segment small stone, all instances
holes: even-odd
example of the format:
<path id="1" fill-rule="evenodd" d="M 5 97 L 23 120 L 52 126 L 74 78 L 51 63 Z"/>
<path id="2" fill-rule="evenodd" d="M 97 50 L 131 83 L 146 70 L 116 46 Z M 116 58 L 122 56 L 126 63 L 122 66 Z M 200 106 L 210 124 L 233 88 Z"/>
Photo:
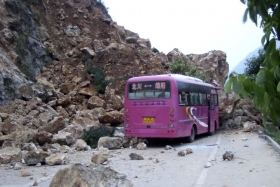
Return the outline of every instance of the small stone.
<path id="1" fill-rule="evenodd" d="M 38 186 L 38 182 L 36 181 L 34 181 L 33 186 Z"/>
<path id="2" fill-rule="evenodd" d="M 147 146 L 144 142 L 140 142 L 142 143 L 137 144 L 137 149 L 140 150 L 144 150 L 148 147 Z"/>
<path id="3" fill-rule="evenodd" d="M 226 153 L 224 153 L 223 158 L 223 160 L 228 160 L 228 161 L 233 159 L 234 155 L 231 151 L 226 151 Z"/>
<path id="4" fill-rule="evenodd" d="M 186 154 L 186 152 L 184 151 L 179 151 L 178 154 L 178 156 L 185 156 Z"/>
<path id="5" fill-rule="evenodd" d="M 186 150 L 187 155 L 188 154 L 189 154 L 193 153 L 192 149 L 188 148 Z"/>
<path id="6" fill-rule="evenodd" d="M 14 167 L 14 170 L 20 170 L 21 169 L 21 165 L 17 163 L 16 163 Z"/>
<path id="7" fill-rule="evenodd" d="M 168 150 L 172 149 L 172 146 L 168 145 L 167 146 L 166 144 L 165 149 Z"/>
<path id="8" fill-rule="evenodd" d="M 211 165 L 211 162 L 207 162 L 204 167 L 207 168 L 211 167 L 212 163 Z"/>
<path id="9" fill-rule="evenodd" d="M 132 159 L 130 160 L 144 160 L 143 156 L 140 155 L 135 153 L 132 153 L 128 156 Z"/>
<path id="10" fill-rule="evenodd" d="M 156 163 L 159 163 L 159 161 L 157 157 L 156 159 Z"/>
<path id="11" fill-rule="evenodd" d="M 22 178 L 23 177 L 31 176 L 31 173 L 28 171 L 22 171 L 21 174 Z"/>

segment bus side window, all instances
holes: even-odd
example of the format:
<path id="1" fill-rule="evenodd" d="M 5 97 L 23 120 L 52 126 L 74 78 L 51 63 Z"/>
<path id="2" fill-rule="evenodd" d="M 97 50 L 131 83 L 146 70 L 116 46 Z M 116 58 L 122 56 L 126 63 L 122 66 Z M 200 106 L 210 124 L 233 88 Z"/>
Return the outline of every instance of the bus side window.
<path id="1" fill-rule="evenodd" d="M 179 103 L 180 105 L 184 105 L 185 103 L 185 99 L 184 95 L 180 94 L 179 95 Z"/>
<path id="2" fill-rule="evenodd" d="M 200 106 L 201 105 L 207 105 L 206 98 L 206 94 L 204 93 L 199 93 Z"/>
<path id="3" fill-rule="evenodd" d="M 188 92 L 184 95 L 185 97 L 185 99 L 186 105 L 190 105 L 190 100 L 189 96 L 190 96 Z"/>
<path id="4" fill-rule="evenodd" d="M 179 95 L 179 104 L 182 105 L 188 105 L 189 104 L 188 99 L 188 93 L 185 93 L 183 90 Z"/>

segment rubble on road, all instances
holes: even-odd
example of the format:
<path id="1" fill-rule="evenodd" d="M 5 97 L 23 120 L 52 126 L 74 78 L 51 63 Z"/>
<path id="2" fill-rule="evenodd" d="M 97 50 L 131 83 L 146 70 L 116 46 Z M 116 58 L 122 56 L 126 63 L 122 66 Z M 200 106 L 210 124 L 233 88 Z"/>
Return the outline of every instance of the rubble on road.
<path id="1" fill-rule="evenodd" d="M 226 151 L 223 155 L 223 160 L 227 160 L 228 161 L 232 160 L 234 158 L 234 154 L 230 151 Z"/>
<path id="2" fill-rule="evenodd" d="M 192 149 L 188 148 L 185 150 L 183 150 L 178 152 L 178 156 L 187 156 L 185 155 L 189 154 L 193 153 Z"/>

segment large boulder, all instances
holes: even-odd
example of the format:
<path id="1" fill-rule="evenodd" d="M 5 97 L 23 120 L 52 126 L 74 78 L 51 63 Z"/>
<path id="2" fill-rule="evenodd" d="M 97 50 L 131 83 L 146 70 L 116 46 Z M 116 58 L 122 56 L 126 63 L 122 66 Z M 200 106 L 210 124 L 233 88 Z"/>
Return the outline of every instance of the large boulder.
<path id="1" fill-rule="evenodd" d="M 198 70 L 203 70 L 207 76 L 211 78 L 211 83 L 213 83 L 217 85 L 218 86 L 223 87 L 227 78 L 229 69 L 229 65 L 226 61 L 226 53 L 222 51 L 218 50 L 212 50 L 207 53 L 201 54 L 191 54 L 187 55 L 188 61 L 191 67 L 197 67 Z"/>
<path id="2" fill-rule="evenodd" d="M 169 62 L 172 62 L 170 63 L 177 61 L 187 61 L 188 59 L 179 49 L 175 48 L 173 50 L 167 54 L 167 59 L 168 57 Z"/>
<path id="3" fill-rule="evenodd" d="M 21 158 L 21 152 L 20 148 L 10 147 L 5 147 L 1 149 L 0 150 L 0 164 L 6 164 L 12 162 L 19 162 Z"/>
<path id="4" fill-rule="evenodd" d="M 90 110 L 91 109 L 99 107 L 103 107 L 105 103 L 105 101 L 100 98 L 96 96 L 92 96 L 88 101 L 87 106 Z"/>
<path id="5" fill-rule="evenodd" d="M 103 164 L 108 160 L 109 156 L 109 149 L 102 147 L 101 146 L 97 152 L 94 152 L 94 154 L 91 159 L 91 162 L 97 164 Z"/>
<path id="6" fill-rule="evenodd" d="M 119 187 L 132 187 L 133 183 L 126 178 L 126 176 L 119 173 L 110 168 L 102 166 L 103 165 L 94 165 L 84 166 L 80 164 L 76 164 L 78 165 L 74 165 L 69 168 L 62 169 L 57 172 L 53 178 L 51 182 L 50 187 L 58 187 L 56 186 L 64 187 L 75 186 L 79 183 L 79 186 L 88 187 L 95 186 L 112 187 L 110 186 Z"/>
<path id="7" fill-rule="evenodd" d="M 37 150 L 35 151 L 29 151 L 25 154 L 24 155 L 23 159 L 24 159 L 25 164 L 29 166 L 32 165 L 37 165 L 39 163 L 43 163 L 45 162 L 45 158 L 51 155 L 49 153 L 42 150 Z"/>
<path id="8" fill-rule="evenodd" d="M 219 103 L 220 117 L 220 121 L 231 119 L 234 117 L 234 112 L 236 108 L 237 103 L 241 100 L 240 99 L 237 95 L 233 94 L 228 94 L 226 95 L 222 95 L 219 99 Z"/>
<path id="9" fill-rule="evenodd" d="M 99 107 L 100 108 L 95 108 L 91 110 L 83 110 L 77 111 L 72 122 L 72 124 L 76 126 L 80 126 L 86 129 L 88 129 L 95 126 L 99 126 L 99 124 L 98 117 L 104 114 L 105 112 L 105 110 L 103 108 Z"/>
<path id="10" fill-rule="evenodd" d="M 61 116 L 57 117 L 56 117 L 51 121 L 47 124 L 39 128 L 39 131 L 45 131 L 51 133 L 56 133 L 60 130 L 64 129 L 68 124 L 69 120 L 64 118 Z"/>
<path id="11" fill-rule="evenodd" d="M 112 105 L 113 109 L 117 110 L 121 110 L 123 108 L 124 102 L 121 96 L 117 95 L 116 94 L 115 89 L 111 89 L 108 87 L 107 86 L 105 93 L 105 97 L 109 102 Z"/>
<path id="12" fill-rule="evenodd" d="M 38 132 L 38 133 L 36 137 L 36 141 L 37 141 L 39 145 L 44 145 L 46 143 L 51 143 L 53 135 L 54 134 L 45 131 L 42 131 Z"/>
<path id="13" fill-rule="evenodd" d="M 102 147 L 110 149 L 117 149 L 121 148 L 122 144 L 122 138 L 118 137 L 112 137 L 104 136 L 106 137 L 101 137 L 98 141 L 98 148 Z"/>
<path id="14" fill-rule="evenodd" d="M 57 134 L 53 135 L 52 140 L 51 139 L 52 143 L 59 143 L 61 145 L 72 145 L 75 141 L 75 139 L 74 139 L 72 134 L 68 132 L 61 131 L 60 130 Z"/>
<path id="15" fill-rule="evenodd" d="M 51 166 L 56 165 L 60 165 L 64 163 L 65 161 L 66 155 L 64 154 L 56 153 L 58 154 L 54 154 L 47 157 L 45 159 L 46 164 Z"/>
<path id="16" fill-rule="evenodd" d="M 123 114 L 120 112 L 116 111 L 112 111 L 110 112 L 106 112 L 103 116 L 102 114 L 99 118 L 99 122 L 102 123 L 118 124 L 119 124 L 123 123 L 124 119 L 123 121 Z"/>

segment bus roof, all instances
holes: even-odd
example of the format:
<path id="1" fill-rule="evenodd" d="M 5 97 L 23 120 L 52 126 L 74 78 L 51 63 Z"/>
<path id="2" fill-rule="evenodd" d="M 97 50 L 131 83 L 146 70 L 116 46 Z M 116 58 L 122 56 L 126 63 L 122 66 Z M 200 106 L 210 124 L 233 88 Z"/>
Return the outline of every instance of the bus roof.
<path id="1" fill-rule="evenodd" d="M 200 79 L 194 77 L 182 75 L 180 74 L 162 74 L 160 75 L 149 75 L 145 76 L 133 77 L 128 80 L 129 82 L 138 81 L 143 81 L 160 80 L 164 80 L 162 79 L 168 80 L 172 80 L 186 82 L 194 84 L 202 85 L 214 88 L 217 88 L 211 84 L 207 83 L 205 83 Z"/>

